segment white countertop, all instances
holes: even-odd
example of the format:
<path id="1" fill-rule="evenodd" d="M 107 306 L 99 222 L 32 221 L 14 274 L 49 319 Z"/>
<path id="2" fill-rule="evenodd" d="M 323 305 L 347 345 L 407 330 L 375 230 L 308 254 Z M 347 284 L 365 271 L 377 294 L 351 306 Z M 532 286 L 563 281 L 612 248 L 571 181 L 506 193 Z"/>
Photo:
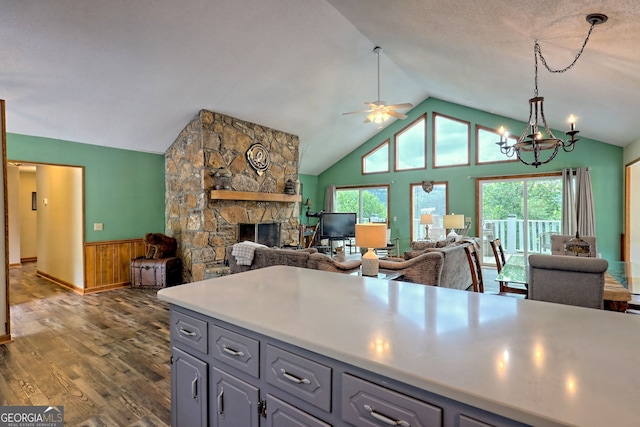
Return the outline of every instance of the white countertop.
<path id="1" fill-rule="evenodd" d="M 157 293 L 160 299 L 421 388 L 531 425 L 636 426 L 639 422 L 637 406 L 640 400 L 640 316 L 420 285 L 291 267 L 276 266 L 163 289 Z"/>

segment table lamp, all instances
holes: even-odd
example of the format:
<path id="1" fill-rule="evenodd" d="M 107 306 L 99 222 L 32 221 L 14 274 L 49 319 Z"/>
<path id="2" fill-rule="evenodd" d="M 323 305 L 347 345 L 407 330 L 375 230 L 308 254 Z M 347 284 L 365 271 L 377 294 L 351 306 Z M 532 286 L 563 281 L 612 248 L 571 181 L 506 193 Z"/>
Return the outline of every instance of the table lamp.
<path id="1" fill-rule="evenodd" d="M 304 204 L 307 208 L 306 216 L 307 218 L 307 225 L 309 225 L 309 211 L 312 204 L 309 198 L 307 198 Z"/>
<path id="2" fill-rule="evenodd" d="M 425 238 L 429 240 L 429 225 L 434 223 L 433 222 L 433 218 L 431 214 L 422 214 L 420 218 L 420 224 L 424 224 L 425 226 Z"/>
<path id="3" fill-rule="evenodd" d="M 457 235 L 454 229 L 461 229 L 465 227 L 464 223 L 464 219 L 465 219 L 464 215 L 457 215 L 452 213 L 452 214 L 444 216 L 444 220 L 443 224 L 445 229 L 451 229 L 449 235 Z"/>
<path id="4" fill-rule="evenodd" d="M 387 239 L 386 235 L 387 228 L 386 224 L 367 223 L 363 224 L 356 224 L 355 236 L 356 244 L 359 247 L 369 249 L 362 257 L 362 276 L 377 276 L 379 269 L 379 261 L 377 255 L 372 249 L 386 247 Z"/>

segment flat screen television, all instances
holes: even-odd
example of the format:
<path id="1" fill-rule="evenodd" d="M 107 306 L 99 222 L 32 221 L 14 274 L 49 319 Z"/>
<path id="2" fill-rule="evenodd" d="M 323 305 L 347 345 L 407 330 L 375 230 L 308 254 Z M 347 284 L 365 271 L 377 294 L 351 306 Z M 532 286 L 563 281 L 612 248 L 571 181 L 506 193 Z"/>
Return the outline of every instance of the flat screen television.
<path id="1" fill-rule="evenodd" d="M 355 237 L 356 213 L 323 213 L 320 220 L 321 227 L 320 234 L 321 238 L 340 238 Z"/>

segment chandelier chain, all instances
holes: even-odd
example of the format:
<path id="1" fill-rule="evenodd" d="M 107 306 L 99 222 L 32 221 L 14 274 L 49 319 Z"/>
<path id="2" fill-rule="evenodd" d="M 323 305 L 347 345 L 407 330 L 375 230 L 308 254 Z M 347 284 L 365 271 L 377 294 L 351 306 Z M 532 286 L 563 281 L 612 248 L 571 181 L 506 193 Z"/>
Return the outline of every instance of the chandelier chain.
<path id="1" fill-rule="evenodd" d="M 534 47 L 535 73 L 535 96 L 538 97 L 538 56 L 547 70 L 552 73 L 563 73 L 567 71 L 573 67 L 581 56 L 585 49 L 593 29 L 597 23 L 592 21 L 588 33 L 584 41 L 582 46 L 572 62 L 569 65 L 562 69 L 554 69 L 549 66 L 545 58 L 542 53 L 540 45 L 537 39 L 535 40 Z"/>

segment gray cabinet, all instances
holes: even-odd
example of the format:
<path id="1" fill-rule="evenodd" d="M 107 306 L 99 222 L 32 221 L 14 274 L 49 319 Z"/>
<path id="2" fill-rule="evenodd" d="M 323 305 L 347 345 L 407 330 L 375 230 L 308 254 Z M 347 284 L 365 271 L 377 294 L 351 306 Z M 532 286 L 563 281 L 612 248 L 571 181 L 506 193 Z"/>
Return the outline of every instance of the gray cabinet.
<path id="1" fill-rule="evenodd" d="M 191 355 L 173 346 L 172 351 L 171 380 L 172 388 L 171 392 L 172 404 L 172 426 L 177 427 L 181 426 L 188 427 L 207 426 L 208 398 L 207 367 L 207 363 L 202 361 Z"/>
<path id="2" fill-rule="evenodd" d="M 334 359 L 300 348 L 278 339 L 244 329 L 238 326 L 172 305 L 171 310 L 172 378 L 172 426 L 253 427 L 312 427 L 345 426 L 383 427 L 389 425 L 419 427 L 489 427 L 524 426 L 519 423 L 400 382 Z"/>

